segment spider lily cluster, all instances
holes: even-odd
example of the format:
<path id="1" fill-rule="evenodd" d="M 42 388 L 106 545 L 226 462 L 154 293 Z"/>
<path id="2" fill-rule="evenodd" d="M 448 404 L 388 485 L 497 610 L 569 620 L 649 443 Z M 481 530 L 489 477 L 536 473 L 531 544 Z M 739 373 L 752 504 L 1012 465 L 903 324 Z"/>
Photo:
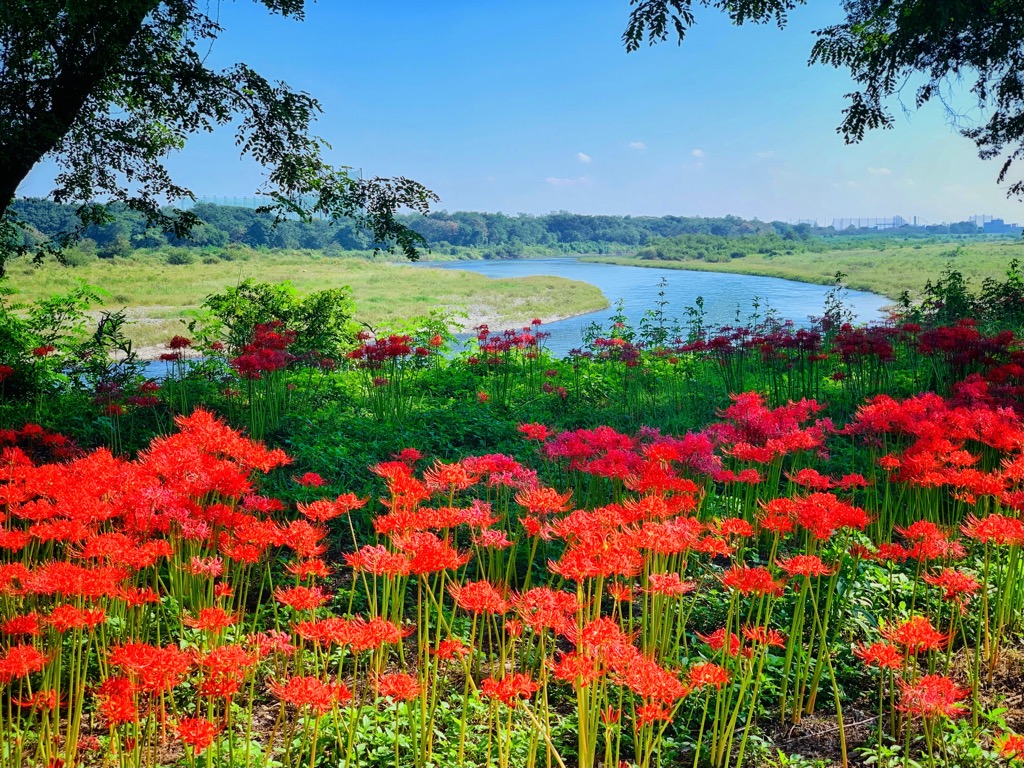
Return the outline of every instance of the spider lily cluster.
<path id="1" fill-rule="evenodd" d="M 177 419 L 177 433 L 157 439 L 133 461 L 99 450 L 87 453 L 35 426 L 0 434 L 0 766 L 164 763 L 310 766 L 324 755 L 338 765 L 664 765 L 669 735 L 678 760 L 721 768 L 745 764 L 754 726 L 830 712 L 844 735 L 843 707 L 852 695 L 838 661 L 858 659 L 877 682 L 877 735 L 947 763 L 945 731 L 950 718 L 966 718 L 984 740 L 982 703 L 1006 651 L 1023 628 L 1024 425 L 1015 413 L 964 387 L 954 396 L 874 397 L 843 427 L 821 416 L 822 405 L 805 399 L 774 408 L 758 393 L 739 393 L 711 427 L 676 437 L 649 428 L 630 435 L 605 427 L 558 432 L 541 424 L 521 425 L 522 438 L 536 445 L 531 466 L 499 453 L 431 463 L 412 448 L 370 468 L 383 490 L 376 499 L 348 494 L 286 505 L 263 492 L 290 460 L 200 410 Z M 861 473 L 835 476 L 827 472 L 829 452 L 856 450 Z M 392 728 L 393 753 L 372 749 L 367 730 Z M 1019 753 L 1020 737 L 1006 731 L 995 744 L 1009 760 Z M 373 540 L 357 537 L 354 515 L 372 521 Z M 310 490 L 322 482 L 309 472 L 295 479 Z M 870 622 L 847 620 L 869 603 Z"/>

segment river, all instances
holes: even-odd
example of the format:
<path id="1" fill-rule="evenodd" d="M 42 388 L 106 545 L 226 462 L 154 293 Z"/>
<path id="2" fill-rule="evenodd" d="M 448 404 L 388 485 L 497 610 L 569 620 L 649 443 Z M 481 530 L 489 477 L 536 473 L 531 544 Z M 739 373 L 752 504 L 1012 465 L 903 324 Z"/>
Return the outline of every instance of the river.
<path id="1" fill-rule="evenodd" d="M 759 302 L 761 315 L 770 307 L 781 320 L 791 320 L 799 326 L 807 325 L 811 316 L 820 316 L 829 287 L 761 276 L 628 266 L 583 262 L 569 256 L 564 258 L 425 263 L 423 267 L 474 271 L 496 279 L 541 275 L 556 276 L 590 283 L 600 288 L 611 304 L 611 308 L 545 324 L 541 328 L 550 333 L 546 346 L 554 355 L 562 356 L 581 345 L 584 329 L 594 322 L 606 329 L 620 299 L 629 323 L 637 328 L 646 311 L 656 308 L 658 301 L 665 301 L 665 315 L 685 327 L 687 307 L 693 307 L 698 297 L 704 297 L 705 326 L 715 327 L 735 322 L 738 311 L 741 322 L 750 318 L 755 297 Z M 893 304 L 890 298 L 867 292 L 850 290 L 845 292 L 844 302 L 852 311 L 857 321 L 863 323 L 883 319 L 883 306 Z"/>

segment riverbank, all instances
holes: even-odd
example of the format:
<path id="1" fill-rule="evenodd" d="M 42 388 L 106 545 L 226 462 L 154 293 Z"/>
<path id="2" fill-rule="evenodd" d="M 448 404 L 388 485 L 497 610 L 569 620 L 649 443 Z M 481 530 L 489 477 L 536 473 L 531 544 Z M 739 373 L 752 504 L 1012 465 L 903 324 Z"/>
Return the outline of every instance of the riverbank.
<path id="1" fill-rule="evenodd" d="M 130 319 L 129 336 L 142 353 L 158 356 L 165 341 L 183 330 L 183 323 L 196 315 L 206 297 L 247 279 L 276 283 L 288 280 L 301 293 L 330 288 L 350 287 L 356 308 L 355 318 L 374 327 L 389 327 L 441 307 L 466 313 L 461 322 L 466 330 L 485 322 L 497 327 L 528 323 L 534 317 L 548 322 L 607 308 L 610 303 L 598 287 L 583 282 L 557 277 L 541 276 L 493 279 L 470 271 L 431 269 L 387 262 L 339 258 L 296 252 L 255 255 L 244 260 L 201 262 L 173 266 L 151 255 L 138 253 L 129 258 L 95 259 L 81 266 L 69 267 L 50 262 L 38 267 L 20 260 L 10 265 L 7 285 L 17 291 L 14 302 L 31 302 L 71 290 L 83 282 L 106 292 L 100 309 L 124 310 Z"/>
<path id="2" fill-rule="evenodd" d="M 920 294 L 928 281 L 934 282 L 946 268 L 952 267 L 960 271 L 976 289 L 985 278 L 1003 279 L 1012 259 L 1024 260 L 1024 242 L 1017 240 L 969 242 L 918 242 L 908 241 L 886 241 L 863 249 L 769 255 L 754 254 L 721 262 L 710 262 L 699 259 L 671 260 L 650 260 L 631 257 L 594 255 L 581 257 L 582 261 L 629 266 L 743 274 L 779 278 L 821 285 L 833 285 L 837 271 L 845 273 L 844 284 L 850 288 L 880 294 L 896 301 L 905 290 L 913 297 Z"/>

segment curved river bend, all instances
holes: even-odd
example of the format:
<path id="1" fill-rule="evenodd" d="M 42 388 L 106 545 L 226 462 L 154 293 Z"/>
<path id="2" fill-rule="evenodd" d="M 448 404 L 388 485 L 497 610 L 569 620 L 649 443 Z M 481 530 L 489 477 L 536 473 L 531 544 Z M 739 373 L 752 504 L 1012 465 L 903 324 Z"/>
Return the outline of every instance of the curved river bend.
<path id="1" fill-rule="evenodd" d="M 738 312 L 741 321 L 750 317 L 755 297 L 760 303 L 762 316 L 768 307 L 782 320 L 791 320 L 799 326 L 807 325 L 811 316 L 820 316 L 829 287 L 775 278 L 747 275 L 627 266 L 583 262 L 570 257 L 564 258 L 427 263 L 423 267 L 474 271 L 496 279 L 540 275 L 557 276 L 590 283 L 600 288 L 612 305 L 607 309 L 545 324 L 541 327 L 552 335 L 545 344 L 553 354 L 560 356 L 581 345 L 583 330 L 593 322 L 607 330 L 618 300 L 623 301 L 626 315 L 633 328 L 638 326 L 646 311 L 655 309 L 660 300 L 666 301 L 665 314 L 670 322 L 676 321 L 685 328 L 686 308 L 694 306 L 698 296 L 704 299 L 705 325 L 712 328 L 736 322 Z M 845 303 L 859 323 L 883 319 L 882 307 L 893 303 L 886 297 L 866 292 L 849 290 L 845 292 Z M 663 288 L 658 285 L 662 278 L 666 281 Z"/>

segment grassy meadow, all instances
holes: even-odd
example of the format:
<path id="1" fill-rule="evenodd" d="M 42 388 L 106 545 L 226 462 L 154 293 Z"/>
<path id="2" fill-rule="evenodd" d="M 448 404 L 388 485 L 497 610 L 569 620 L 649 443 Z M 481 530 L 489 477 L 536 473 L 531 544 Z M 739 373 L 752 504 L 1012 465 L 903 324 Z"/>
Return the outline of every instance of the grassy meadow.
<path id="1" fill-rule="evenodd" d="M 1010 239 L 1000 240 L 925 241 L 892 239 L 873 241 L 871 247 L 771 255 L 755 254 L 720 262 L 691 259 L 675 261 L 612 256 L 586 256 L 583 260 L 627 265 L 750 274 L 822 284 L 832 284 L 837 270 L 846 273 L 845 283 L 850 288 L 869 291 L 897 299 L 904 290 L 913 297 L 919 295 L 927 282 L 934 281 L 947 266 L 959 270 L 976 290 L 985 278 L 1003 278 L 1011 259 L 1024 259 L 1024 242 Z"/>
<path id="2" fill-rule="evenodd" d="M 145 347 L 160 344 L 182 329 L 182 322 L 198 310 L 206 297 L 249 278 L 272 283 L 290 281 L 301 295 L 326 288 L 350 286 L 356 306 L 356 319 L 375 327 L 392 325 L 442 307 L 466 312 L 464 325 L 524 323 L 535 317 L 551 320 L 600 309 L 609 304 L 598 288 L 588 284 L 555 277 L 532 277 L 513 279 L 493 279 L 471 272 L 432 269 L 378 261 L 325 257 L 309 252 L 252 253 L 229 261 L 211 258 L 187 264 L 172 265 L 156 255 L 137 250 L 130 258 L 91 259 L 72 267 L 49 262 L 37 267 L 25 260 L 10 264 L 8 285 L 17 291 L 17 302 L 34 302 L 73 288 L 82 282 L 104 290 L 104 309 L 126 309 L 132 321 L 130 335 L 135 345 Z"/>

